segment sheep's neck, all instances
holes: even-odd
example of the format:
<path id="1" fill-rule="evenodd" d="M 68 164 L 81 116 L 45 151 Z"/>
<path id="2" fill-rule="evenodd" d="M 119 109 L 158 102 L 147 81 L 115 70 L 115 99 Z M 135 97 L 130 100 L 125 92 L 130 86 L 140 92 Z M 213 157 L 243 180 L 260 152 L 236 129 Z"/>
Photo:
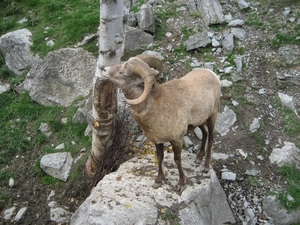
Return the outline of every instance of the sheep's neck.
<path id="1" fill-rule="evenodd" d="M 153 94 L 156 93 L 159 86 L 159 84 L 158 83 L 154 83 L 153 87 L 151 91 L 145 101 L 141 102 L 141 103 L 136 105 L 132 105 L 130 106 L 133 113 L 139 115 L 137 114 L 142 114 L 148 111 L 147 108 L 148 108 L 147 106 L 152 103 L 153 99 Z M 141 95 L 143 91 L 139 92 L 141 93 L 136 94 L 135 98 L 137 98 Z"/>

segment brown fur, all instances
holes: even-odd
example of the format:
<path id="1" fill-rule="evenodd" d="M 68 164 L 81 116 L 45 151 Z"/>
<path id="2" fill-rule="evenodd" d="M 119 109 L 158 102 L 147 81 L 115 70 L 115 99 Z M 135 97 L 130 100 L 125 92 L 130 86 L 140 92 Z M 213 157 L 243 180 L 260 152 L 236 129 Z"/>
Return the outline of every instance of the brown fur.
<path id="1" fill-rule="evenodd" d="M 155 143 L 157 155 L 159 172 L 154 185 L 155 188 L 159 187 L 165 179 L 162 169 L 163 154 L 163 142 L 171 142 L 174 153 L 174 160 L 177 165 L 179 172 L 179 191 L 183 191 L 186 186 L 186 178 L 183 171 L 181 163 L 181 154 L 183 141 L 183 137 L 189 128 L 199 126 L 203 134 L 203 138 L 201 148 L 195 161 L 199 164 L 206 152 L 206 159 L 204 165 L 206 171 L 208 169 L 211 159 L 211 152 L 213 141 L 214 128 L 218 112 L 220 101 L 220 93 L 221 87 L 219 78 L 212 71 L 205 69 L 195 69 L 180 79 L 173 80 L 162 84 L 154 82 L 151 92 L 144 101 L 136 105 L 131 105 L 131 112 L 137 122 L 140 126 L 146 136 Z M 116 71 L 116 67 L 112 69 L 108 68 L 107 77 L 124 91 L 126 98 L 138 98 L 143 91 L 135 79 L 129 78 L 131 73 L 127 70 L 128 77 L 120 78 L 117 71 L 112 75 L 110 71 Z M 135 82 L 129 83 L 125 81 L 131 79 Z M 205 151 L 207 141 L 207 151 Z M 118 75 L 118 79 L 114 78 Z M 125 80 L 120 82 L 123 78 Z"/>

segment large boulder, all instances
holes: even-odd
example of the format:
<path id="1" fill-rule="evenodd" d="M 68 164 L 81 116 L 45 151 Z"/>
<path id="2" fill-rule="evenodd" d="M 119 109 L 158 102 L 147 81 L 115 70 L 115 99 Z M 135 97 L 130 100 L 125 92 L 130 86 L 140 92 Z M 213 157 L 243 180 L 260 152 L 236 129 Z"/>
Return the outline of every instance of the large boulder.
<path id="1" fill-rule="evenodd" d="M 140 29 L 145 30 L 143 31 L 149 32 L 153 34 L 155 33 L 155 19 L 153 10 L 151 5 L 149 4 L 145 4 L 143 5 L 142 5 L 140 10 L 137 14 L 138 25 Z"/>
<path id="2" fill-rule="evenodd" d="M 121 225 L 138 224 L 164 224 L 163 218 L 167 217 L 171 218 L 175 221 L 180 221 L 180 224 L 199 225 L 220 225 L 226 223 L 235 223 L 235 219 L 229 206 L 224 192 L 212 168 L 207 174 L 202 174 L 203 167 L 194 163 L 196 155 L 184 152 L 182 155 L 183 162 L 182 162 L 185 173 L 188 178 L 188 186 L 180 195 L 174 190 L 179 178 L 176 164 L 174 162 L 172 153 L 165 153 L 164 164 L 166 168 L 165 171 L 169 184 L 163 184 L 161 188 L 155 189 L 152 188 L 157 171 L 157 167 L 154 162 L 155 155 L 147 155 L 142 158 L 134 158 L 122 164 L 116 172 L 107 175 L 93 189 L 91 194 L 76 211 L 72 216 L 70 224 L 74 225 L 89 224 L 117 224 Z"/>
<path id="3" fill-rule="evenodd" d="M 126 26 L 125 36 L 125 40 L 124 55 L 121 59 L 126 60 L 130 57 L 141 53 L 145 50 L 146 47 L 152 43 L 153 43 L 154 38 L 151 34 L 147 33 L 141 29 L 128 26 Z"/>
<path id="4" fill-rule="evenodd" d="M 196 0 L 197 9 L 199 10 L 202 17 L 205 25 L 207 26 L 213 24 L 220 24 L 225 22 L 225 18 L 223 12 L 223 10 L 219 1 L 220 0 Z"/>
<path id="5" fill-rule="evenodd" d="M 89 52 L 81 48 L 66 48 L 48 53 L 43 60 L 39 60 L 39 62 L 35 64 L 26 76 L 24 81 L 20 87 L 16 90 L 24 90 L 29 92 L 29 94 L 33 100 L 43 105 L 50 106 L 58 105 L 61 106 L 70 106 L 73 101 L 80 96 L 87 97 L 91 91 L 95 67 L 96 67 L 96 58 Z"/>
<path id="6" fill-rule="evenodd" d="M 7 67 L 17 75 L 21 75 L 24 70 L 31 68 L 34 63 L 39 59 L 39 55 L 34 55 L 30 50 L 30 46 L 32 45 L 31 38 L 32 34 L 27 28 L 11 32 L 10 32 L 0 37 L 0 50 L 4 53 L 5 60 Z"/>

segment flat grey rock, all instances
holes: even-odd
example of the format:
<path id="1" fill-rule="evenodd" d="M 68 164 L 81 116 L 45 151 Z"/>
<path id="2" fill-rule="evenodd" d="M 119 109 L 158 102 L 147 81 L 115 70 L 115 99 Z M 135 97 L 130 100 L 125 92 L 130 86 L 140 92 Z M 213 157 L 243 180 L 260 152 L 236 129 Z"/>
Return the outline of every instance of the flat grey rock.
<path id="1" fill-rule="evenodd" d="M 207 174 L 202 174 L 203 167 L 194 163 L 196 155 L 184 152 L 182 155 L 182 160 L 183 168 L 187 177 L 187 188 L 180 194 L 174 190 L 179 178 L 177 168 L 174 162 L 172 153 L 165 153 L 164 162 L 166 176 L 169 182 L 156 189 L 152 188 L 157 172 L 157 167 L 153 161 L 154 155 L 147 155 L 143 158 L 134 158 L 121 165 L 118 171 L 107 175 L 99 182 L 90 195 L 76 211 L 72 216 L 70 224 L 74 225 L 89 224 L 99 225 L 102 224 L 117 224 L 121 225 L 138 224 L 157 224 L 158 220 L 158 214 L 162 208 L 169 209 L 177 209 L 178 221 L 182 224 L 197 225 L 201 224 L 206 225 L 220 225 L 226 222 L 236 223 L 234 217 L 228 205 L 225 194 L 212 167 Z"/>

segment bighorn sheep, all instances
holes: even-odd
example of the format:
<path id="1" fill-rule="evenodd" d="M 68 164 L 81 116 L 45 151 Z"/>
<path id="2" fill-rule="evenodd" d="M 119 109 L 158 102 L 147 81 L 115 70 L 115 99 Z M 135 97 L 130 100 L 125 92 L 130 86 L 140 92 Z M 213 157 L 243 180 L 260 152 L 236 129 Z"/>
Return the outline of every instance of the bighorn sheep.
<path id="1" fill-rule="evenodd" d="M 196 163 L 200 163 L 205 154 L 206 143 L 208 139 L 206 159 L 204 165 L 205 170 L 208 170 L 211 159 L 211 153 L 213 142 L 213 133 L 219 107 L 221 86 L 220 81 L 217 75 L 208 69 L 196 69 L 179 79 L 172 80 L 162 84 L 158 83 L 155 79 L 162 71 L 162 64 L 160 60 L 153 56 L 143 54 L 138 56 L 131 58 L 125 63 L 115 66 L 102 68 L 102 75 L 123 90 L 125 97 L 125 101 L 130 104 L 131 112 L 136 121 L 149 139 L 155 143 L 158 163 L 158 175 L 155 180 L 153 187 L 157 188 L 161 186 L 162 182 L 165 178 L 162 168 L 162 164 L 164 155 L 163 147 L 163 143 L 170 142 L 172 146 L 174 154 L 174 159 L 179 171 L 179 176 L 178 191 L 182 192 L 186 187 L 186 178 L 183 171 L 181 163 L 181 154 L 183 141 L 183 137 L 189 129 L 198 126 L 201 130 L 203 134 L 203 138 L 201 148 L 196 158 Z"/>

